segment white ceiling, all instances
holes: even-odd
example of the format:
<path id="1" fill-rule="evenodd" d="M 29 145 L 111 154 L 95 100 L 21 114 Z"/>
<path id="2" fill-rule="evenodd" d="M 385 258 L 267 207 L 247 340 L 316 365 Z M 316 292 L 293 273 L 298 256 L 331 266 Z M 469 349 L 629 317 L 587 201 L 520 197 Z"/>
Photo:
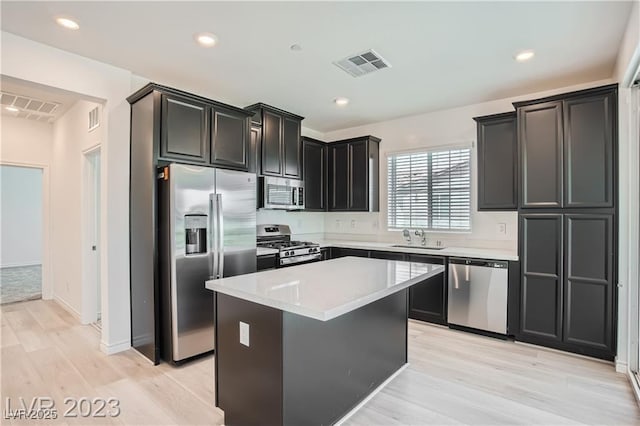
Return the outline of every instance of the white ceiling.
<path id="1" fill-rule="evenodd" d="M 257 2 L 1 2 L 2 30 L 130 70 L 148 79 L 243 107 L 261 101 L 306 117 L 304 126 L 323 132 L 435 110 L 523 94 L 602 79 L 610 78 L 632 4 L 626 2 Z M 390 68 L 354 79 L 331 62 L 372 47 L 392 64 Z M 205 50 L 192 42 L 194 32 L 209 31 L 218 35 L 219 45 Z M 53 17 L 62 14 L 74 17 L 82 26 L 77 32 L 66 30 L 54 24 Z M 528 63 L 516 63 L 512 55 L 522 49 L 535 49 L 536 57 Z M 332 101 L 339 96 L 352 99 L 346 108 L 337 108 Z M 296 42 L 303 50 L 295 53 L 288 48 Z"/>

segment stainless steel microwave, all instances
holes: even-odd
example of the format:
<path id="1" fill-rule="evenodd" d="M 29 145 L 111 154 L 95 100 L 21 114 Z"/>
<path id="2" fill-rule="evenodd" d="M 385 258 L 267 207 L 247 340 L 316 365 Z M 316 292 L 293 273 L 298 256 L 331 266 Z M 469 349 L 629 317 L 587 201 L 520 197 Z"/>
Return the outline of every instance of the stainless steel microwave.
<path id="1" fill-rule="evenodd" d="M 261 207 L 267 209 L 300 210 L 304 209 L 304 185 L 302 180 L 266 176 L 261 178 Z"/>

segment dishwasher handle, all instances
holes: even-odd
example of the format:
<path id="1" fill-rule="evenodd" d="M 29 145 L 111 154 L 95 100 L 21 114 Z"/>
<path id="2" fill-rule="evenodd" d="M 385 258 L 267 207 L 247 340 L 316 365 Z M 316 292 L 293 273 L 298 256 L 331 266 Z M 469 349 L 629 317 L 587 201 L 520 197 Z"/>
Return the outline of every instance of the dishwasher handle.
<path id="1" fill-rule="evenodd" d="M 476 266 L 494 268 L 504 269 L 508 269 L 508 262 L 504 261 L 489 260 L 483 259 L 456 258 L 455 258 L 449 258 L 449 264 L 456 264 L 472 266 Z"/>

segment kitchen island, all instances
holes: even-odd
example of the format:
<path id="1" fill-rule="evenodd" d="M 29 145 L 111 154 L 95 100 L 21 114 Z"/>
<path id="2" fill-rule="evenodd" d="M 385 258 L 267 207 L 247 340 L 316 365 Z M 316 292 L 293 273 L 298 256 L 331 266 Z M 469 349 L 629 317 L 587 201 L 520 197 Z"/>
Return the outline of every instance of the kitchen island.
<path id="1" fill-rule="evenodd" d="M 225 411 L 225 425 L 324 425 L 338 422 L 407 363 L 407 326 L 408 288 L 445 271 L 442 265 L 350 257 L 342 258 L 215 280 L 207 281 L 206 287 L 215 292 L 215 383 L 216 405 Z"/>

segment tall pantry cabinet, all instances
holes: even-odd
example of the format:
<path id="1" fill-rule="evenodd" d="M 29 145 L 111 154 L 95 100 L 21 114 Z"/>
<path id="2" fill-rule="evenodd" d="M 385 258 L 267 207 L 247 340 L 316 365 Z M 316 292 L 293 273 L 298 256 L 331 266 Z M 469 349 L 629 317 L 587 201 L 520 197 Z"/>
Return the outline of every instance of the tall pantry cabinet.
<path id="1" fill-rule="evenodd" d="M 615 322 L 616 314 L 616 285 L 617 141 L 617 84 L 602 87 L 531 101 L 514 103 L 517 113 L 519 164 L 519 237 L 521 265 L 521 296 L 519 340 L 613 361 L 616 348 Z"/>

